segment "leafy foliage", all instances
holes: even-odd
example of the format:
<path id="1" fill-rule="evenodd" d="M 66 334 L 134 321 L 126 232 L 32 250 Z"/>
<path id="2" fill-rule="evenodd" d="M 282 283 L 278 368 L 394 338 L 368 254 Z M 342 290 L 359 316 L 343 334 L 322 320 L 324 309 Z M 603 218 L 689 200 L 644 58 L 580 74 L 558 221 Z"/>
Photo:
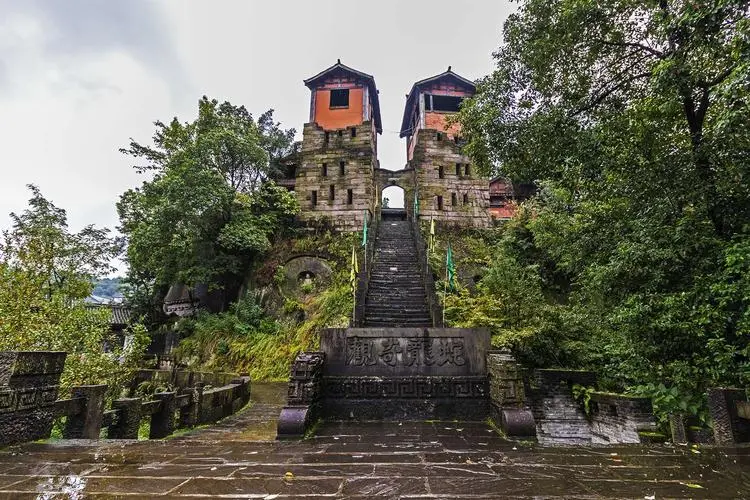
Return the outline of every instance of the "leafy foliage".
<path id="1" fill-rule="evenodd" d="M 287 225 L 299 208 L 293 195 L 269 181 L 281 157 L 295 150 L 293 142 L 294 130 L 283 130 L 272 120 L 272 110 L 264 114 L 256 121 L 243 107 L 204 98 L 199 103 L 198 117 L 194 122 L 180 123 L 176 118 L 168 125 L 157 121 L 153 148 L 131 141 L 130 147 L 121 151 L 144 162 L 134 166 L 138 171 L 153 174 L 151 179 L 123 194 L 118 205 L 122 231 L 128 238 L 127 256 L 130 267 L 131 300 L 143 305 L 144 313 L 153 310 L 153 298 L 173 283 L 202 284 L 227 290 L 229 297 L 236 293 L 251 262 L 270 248 L 272 236 Z"/>
<path id="2" fill-rule="evenodd" d="M 109 261 L 121 252 L 121 240 L 109 236 L 108 230 L 87 226 L 77 233 L 72 233 L 68 230 L 66 213 L 43 197 L 37 187 L 30 186 L 32 197 L 29 202 L 30 207 L 20 214 L 11 214 L 12 228 L 4 232 L 0 246 L 0 350 L 58 350 L 68 352 L 61 383 L 64 390 L 78 384 L 108 383 L 111 395 L 116 395 L 123 386 L 123 382 L 130 375 L 146 346 L 147 338 L 144 328 L 136 325 L 130 329 L 130 337 L 124 348 L 115 348 L 110 352 L 104 352 L 105 343 L 114 346 L 118 344 L 110 333 L 109 312 L 106 308 L 87 308 L 83 300 L 91 293 L 93 278 L 113 270 Z"/>
<path id="3" fill-rule="evenodd" d="M 271 287 L 247 293 L 244 298 L 232 304 L 227 312 L 216 314 L 203 313 L 196 318 L 182 319 L 177 326 L 186 337 L 180 344 L 177 351 L 178 360 L 194 368 L 247 372 L 255 380 L 285 380 L 288 376 L 289 365 L 298 352 L 317 348 L 322 328 L 348 326 L 353 303 L 348 280 L 349 275 L 348 260 L 352 245 L 357 243 L 358 234 L 343 235 L 326 232 L 278 242 L 277 246 L 267 257 L 267 262 L 273 262 L 277 251 L 290 245 L 295 253 L 325 248 L 330 257 L 334 273 L 326 287 L 311 285 L 302 289 L 303 295 L 298 298 L 282 296 L 280 279 L 271 280 Z M 271 295 L 279 295 L 276 302 Z"/>
<path id="4" fill-rule="evenodd" d="M 506 229 L 481 292 L 503 303 L 513 301 L 519 312 L 508 324 L 508 311 L 500 308 L 497 318 L 513 332 L 505 336 L 524 360 L 533 365 L 561 364 L 598 370 L 607 386 L 655 397 L 660 414 L 678 410 L 700 417 L 706 386 L 748 384 L 748 243 L 750 239 L 750 133 L 750 1 L 688 2 L 642 2 L 563 0 L 526 0 L 505 24 L 505 42 L 496 53 L 497 70 L 480 82 L 478 95 L 463 106 L 460 118 L 473 160 L 485 173 L 506 175 L 517 181 L 536 181 L 540 193 Z"/>

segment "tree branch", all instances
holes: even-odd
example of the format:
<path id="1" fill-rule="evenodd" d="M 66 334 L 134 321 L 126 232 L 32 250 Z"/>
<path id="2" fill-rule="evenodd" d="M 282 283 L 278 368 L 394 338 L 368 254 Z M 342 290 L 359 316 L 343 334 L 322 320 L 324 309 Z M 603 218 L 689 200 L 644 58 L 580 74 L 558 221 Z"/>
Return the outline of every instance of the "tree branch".
<path id="1" fill-rule="evenodd" d="M 599 39 L 597 39 L 594 41 L 604 45 L 622 47 L 629 47 L 639 49 L 647 52 L 661 59 L 665 57 L 665 55 L 663 52 L 648 46 L 639 43 L 633 42 L 616 42 Z"/>
<path id="2" fill-rule="evenodd" d="M 599 104 L 605 99 L 619 89 L 629 83 L 641 78 L 651 77 L 651 71 L 645 72 L 634 75 L 621 81 L 616 85 L 610 89 L 604 90 L 587 105 L 579 109 L 570 115 L 570 117 L 574 117 L 584 112 L 592 109 Z"/>

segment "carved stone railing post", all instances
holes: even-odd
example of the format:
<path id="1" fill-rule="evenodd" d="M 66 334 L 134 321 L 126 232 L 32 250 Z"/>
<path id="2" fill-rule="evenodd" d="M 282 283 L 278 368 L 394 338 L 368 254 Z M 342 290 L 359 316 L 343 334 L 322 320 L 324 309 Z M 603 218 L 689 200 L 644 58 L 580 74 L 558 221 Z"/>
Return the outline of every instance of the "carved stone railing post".
<path id="1" fill-rule="evenodd" d="M 323 365 L 325 361 L 325 354 L 321 352 L 305 352 L 298 354 L 292 365 L 289 384 L 287 405 L 282 409 L 277 428 L 277 439 L 303 437 L 306 430 L 318 417 L 321 394 Z"/>
<path id="2" fill-rule="evenodd" d="M 84 400 L 81 412 L 76 415 L 68 416 L 66 422 L 63 432 L 63 437 L 67 439 L 74 439 L 78 438 L 87 439 L 99 439 L 102 423 L 102 418 L 104 410 L 104 401 L 107 385 L 85 385 L 72 388 L 72 397 Z"/>
<path id="3" fill-rule="evenodd" d="M 684 415 L 680 413 L 669 414 L 669 420 L 672 442 L 675 444 L 687 444 L 688 439 Z"/>
<path id="4" fill-rule="evenodd" d="M 487 366 L 493 418 L 506 434 L 510 436 L 533 436 L 537 433 L 533 413 L 526 405 L 523 380 L 516 361 L 508 349 L 500 351 L 490 351 L 487 356 Z"/>
<path id="5" fill-rule="evenodd" d="M 713 420 L 714 436 L 717 445 L 732 445 L 738 443 L 750 441 L 750 420 L 742 419 L 738 412 L 737 404 L 747 401 L 745 389 L 731 388 L 710 388 L 707 393 L 709 410 Z"/>
<path id="6" fill-rule="evenodd" d="M 108 430 L 108 437 L 112 439 L 138 439 L 138 435 L 142 414 L 141 410 L 142 400 L 139 398 L 125 398 L 112 401 L 112 408 L 117 410 L 117 416 L 115 420 Z"/>
<path id="7" fill-rule="evenodd" d="M 55 402 L 58 396 L 60 377 L 63 371 L 66 353 L 62 352 L 30 352 L 0 352 L 0 447 L 16 443 L 49 437 L 55 417 Z"/>
<path id="8" fill-rule="evenodd" d="M 153 439 L 166 437 L 175 430 L 176 392 L 162 392 L 154 394 L 154 398 L 161 402 L 159 411 L 153 414 L 151 420 L 150 433 L 149 438 Z"/>
<path id="9" fill-rule="evenodd" d="M 203 389 L 205 384 L 202 382 L 195 382 L 193 387 L 185 391 L 191 395 L 191 399 L 189 404 L 181 409 L 179 419 L 180 423 L 180 427 L 193 427 L 199 424 L 200 420 L 200 410 L 203 397 Z"/>

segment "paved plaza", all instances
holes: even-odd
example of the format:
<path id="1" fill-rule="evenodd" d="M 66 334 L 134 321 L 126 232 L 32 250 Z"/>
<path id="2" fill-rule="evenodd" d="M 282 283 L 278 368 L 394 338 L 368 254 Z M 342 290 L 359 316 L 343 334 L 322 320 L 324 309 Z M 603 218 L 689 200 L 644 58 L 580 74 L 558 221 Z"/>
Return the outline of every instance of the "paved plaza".
<path id="1" fill-rule="evenodd" d="M 214 426 L 163 440 L 132 442 L 121 441 L 32 443 L 0 451 L 0 498 L 102 498 L 107 497 L 152 498 L 212 497 L 225 498 L 368 498 L 376 496 L 391 498 L 750 498 L 750 448 L 717 449 L 662 446 L 624 446 L 613 448 L 544 448 L 534 443 L 510 441 L 499 436 L 491 427 L 479 422 L 330 423 L 319 426 L 314 437 L 300 441 L 275 442 L 275 421 L 285 398 L 286 384 L 257 384 L 253 387 L 254 401 L 248 409 Z"/>

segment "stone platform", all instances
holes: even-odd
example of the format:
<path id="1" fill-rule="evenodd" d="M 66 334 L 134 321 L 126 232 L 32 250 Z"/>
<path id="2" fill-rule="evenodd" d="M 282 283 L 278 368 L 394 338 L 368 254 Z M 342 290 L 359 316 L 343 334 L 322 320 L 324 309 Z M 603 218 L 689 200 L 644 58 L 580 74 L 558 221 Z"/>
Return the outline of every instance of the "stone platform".
<path id="1" fill-rule="evenodd" d="M 750 498 L 750 448 L 700 448 L 693 452 L 689 447 L 643 446 L 595 448 L 544 448 L 529 442 L 515 442 L 504 439 L 482 422 L 439 422 L 325 423 L 314 438 L 297 441 L 274 441 L 276 418 L 285 399 L 286 384 L 254 385 L 254 405 L 214 426 L 169 439 L 137 442 L 115 441 L 68 441 L 29 444 L 0 450 L 0 498 L 320 498 L 581 498 Z"/>
<path id="2" fill-rule="evenodd" d="M 489 393 L 486 365 L 486 353 L 489 348 L 489 332 L 483 329 L 440 328 L 369 328 L 327 329 L 322 333 L 321 348 L 325 355 L 322 371 L 322 393 L 321 416 L 327 420 L 350 419 L 362 421 L 375 420 L 400 420 L 453 419 L 482 421 L 490 416 Z"/>

